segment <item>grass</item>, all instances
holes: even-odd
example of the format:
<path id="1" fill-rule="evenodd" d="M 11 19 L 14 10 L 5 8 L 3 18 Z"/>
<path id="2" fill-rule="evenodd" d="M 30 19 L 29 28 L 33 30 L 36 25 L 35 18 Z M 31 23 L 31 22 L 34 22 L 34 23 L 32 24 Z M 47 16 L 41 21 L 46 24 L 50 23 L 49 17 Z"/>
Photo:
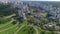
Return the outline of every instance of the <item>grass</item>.
<path id="1" fill-rule="evenodd" d="M 12 20 L 11 22 L 10 24 L 8 21 L 9 24 L 7 24 L 4 26 L 0 27 L 0 30 L 6 29 L 14 25 L 12 24 L 11 23 L 13 22 Z"/>
<path id="2" fill-rule="evenodd" d="M 4 24 L 0 24 L 0 28 L 5 26 L 11 23 L 10 22 L 9 20 L 8 22 Z"/>
<path id="3" fill-rule="evenodd" d="M 52 34 L 52 32 L 47 31 L 40 28 L 36 26 L 34 26 L 38 29 L 39 33 L 40 34 Z M 58 34 L 56 32 L 53 33 Z"/>
<path id="4" fill-rule="evenodd" d="M 2 17 L 2 19 L 0 16 L 0 22 L 2 20 L 6 22 L 4 23 L 0 24 L 0 28 L 4 27 L 13 22 L 15 20 L 13 19 L 6 19 Z M 6 21 L 6 20 L 7 20 L 8 21 Z"/>
<path id="5" fill-rule="evenodd" d="M 0 32 L 0 34 L 13 34 L 16 28 L 17 27 L 13 27 L 13 28 L 3 32 Z"/>
<path id="6" fill-rule="evenodd" d="M 23 27 L 23 29 L 19 30 L 20 31 L 16 33 L 18 34 L 28 34 L 28 30 L 32 27 L 27 26 L 24 26 L 26 27 Z M 32 28 L 33 29 L 29 31 L 32 32 L 30 31 L 34 31 L 34 33 L 32 34 L 35 34 L 35 30 Z"/>
<path id="7" fill-rule="evenodd" d="M 41 16 L 46 17 L 47 15 L 47 13 L 42 13 Z"/>
<path id="8" fill-rule="evenodd" d="M 2 31 L 3 32 L 1 32 L 0 33 L 1 34 L 14 34 L 14 33 L 17 29 L 15 28 L 22 26 L 22 25 L 26 25 L 27 21 L 24 20 L 23 23 L 19 24 L 19 22 L 17 26 L 16 26 L 11 23 L 10 24 L 10 20 L 7 25 L 4 25 L 4 26 L 0 28 L 0 30 L 1 31 Z M 9 30 L 5 30 L 7 31 L 3 31 L 2 30 L 4 30 L 5 29 L 7 29 Z M 11 28 L 9 27 L 13 27 Z M 8 29 L 8 28 L 10 28 L 10 29 Z M 15 26 L 15 27 L 14 28 L 14 26 Z"/>
<path id="9" fill-rule="evenodd" d="M 14 25 L 10 27 L 9 26 L 9 30 L 7 27 L 8 30 L 1 32 L 0 33 L 1 34 L 13 34 L 16 29 L 16 28 L 18 25 L 18 23 Z"/>
<path id="10" fill-rule="evenodd" d="M 17 23 L 14 25 L 11 23 L 14 21 L 13 19 L 7 22 L 5 24 L 2 24 L 0 25 L 0 30 L 1 31 L 0 34 L 14 34 L 18 29 L 19 31 L 16 34 L 36 34 L 36 30 L 33 29 L 32 27 L 27 25 L 29 23 L 26 20 L 23 20 L 23 22 L 19 24 L 19 23 Z M 39 29 L 39 27 L 36 26 L 33 27 L 37 28 L 39 34 L 43 34 L 44 33 L 44 34 L 51 34 L 49 32 L 47 32 L 45 30 Z M 21 29 L 19 30 L 20 27 Z M 30 30 L 31 27 L 32 29 Z M 24 25 L 24 27 L 22 27 Z M 17 28 L 17 27 L 19 27 Z M 22 28 L 21 27 L 22 27 Z M 28 31 L 29 31 L 29 32 Z"/>
<path id="11" fill-rule="evenodd" d="M 8 21 L 8 22 L 4 24 L 0 24 L 0 28 L 4 27 L 12 23 L 14 20 L 10 20 L 12 21 Z"/>
<path id="12" fill-rule="evenodd" d="M 4 29 L 6 29 L 14 25 L 12 24 L 8 24 L 7 26 L 0 28 L 0 31 Z"/>

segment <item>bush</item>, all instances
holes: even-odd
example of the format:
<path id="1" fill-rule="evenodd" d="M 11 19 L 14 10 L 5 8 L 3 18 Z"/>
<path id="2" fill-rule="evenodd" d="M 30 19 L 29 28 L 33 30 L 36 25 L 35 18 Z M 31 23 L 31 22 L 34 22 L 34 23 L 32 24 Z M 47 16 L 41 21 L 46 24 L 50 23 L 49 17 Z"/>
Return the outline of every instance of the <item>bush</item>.
<path id="1" fill-rule="evenodd" d="M 12 23 L 14 26 L 17 22 L 18 21 L 13 21 Z"/>
<path id="2" fill-rule="evenodd" d="M 0 24 L 4 24 L 11 20 L 12 19 L 5 19 L 1 17 L 0 18 Z"/>

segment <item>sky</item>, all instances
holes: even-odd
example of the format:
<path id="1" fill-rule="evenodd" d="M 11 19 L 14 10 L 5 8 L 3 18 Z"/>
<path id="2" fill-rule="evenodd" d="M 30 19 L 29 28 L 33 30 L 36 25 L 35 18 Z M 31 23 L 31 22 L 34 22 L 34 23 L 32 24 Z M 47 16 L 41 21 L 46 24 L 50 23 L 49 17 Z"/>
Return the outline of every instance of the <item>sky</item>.
<path id="1" fill-rule="evenodd" d="M 60 1 L 60 0 L 0 0 L 0 1 L 4 2 L 9 1 Z"/>
<path id="2" fill-rule="evenodd" d="M 60 1 L 60 0 L 22 0 L 25 1 Z"/>

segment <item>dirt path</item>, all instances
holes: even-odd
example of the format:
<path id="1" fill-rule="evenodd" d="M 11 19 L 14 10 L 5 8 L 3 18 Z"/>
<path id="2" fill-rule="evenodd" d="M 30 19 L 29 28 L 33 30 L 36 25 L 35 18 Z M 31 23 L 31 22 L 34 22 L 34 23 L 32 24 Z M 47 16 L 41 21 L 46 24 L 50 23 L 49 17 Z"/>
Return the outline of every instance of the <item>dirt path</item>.
<path id="1" fill-rule="evenodd" d="M 15 33 L 14 31 L 14 34 L 18 34 L 16 33 L 18 32 L 26 25 L 22 25 Z"/>
<path id="2" fill-rule="evenodd" d="M 1 32 L 5 31 L 12 28 L 17 26 L 18 24 L 17 22 L 17 24 L 11 27 L 0 31 Z"/>
<path id="3" fill-rule="evenodd" d="M 36 34 L 40 34 L 39 33 L 37 28 L 33 26 L 34 30 L 35 28 Z"/>
<path id="4" fill-rule="evenodd" d="M 11 20 L 10 22 L 0 27 L 1 28 L 5 26 L 6 26 L 14 21 L 15 20 Z"/>
<path id="5" fill-rule="evenodd" d="M 13 15 L 5 16 L 5 18 L 10 18 L 16 15 L 17 14 L 11 14 Z"/>
<path id="6" fill-rule="evenodd" d="M 36 32 L 36 34 L 39 34 L 38 30 L 35 26 L 31 25 L 27 25 L 33 27 Z"/>

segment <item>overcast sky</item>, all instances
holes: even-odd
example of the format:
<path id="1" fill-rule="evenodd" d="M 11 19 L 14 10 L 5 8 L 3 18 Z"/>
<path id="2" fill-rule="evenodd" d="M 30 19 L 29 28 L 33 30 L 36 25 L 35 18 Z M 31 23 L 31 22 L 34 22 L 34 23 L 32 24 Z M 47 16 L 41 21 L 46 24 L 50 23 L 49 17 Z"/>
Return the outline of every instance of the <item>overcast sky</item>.
<path id="1" fill-rule="evenodd" d="M 4 2 L 7 1 L 60 1 L 60 0 L 0 0 L 0 1 Z"/>
<path id="2" fill-rule="evenodd" d="M 25 1 L 60 1 L 60 0 L 22 0 Z"/>

